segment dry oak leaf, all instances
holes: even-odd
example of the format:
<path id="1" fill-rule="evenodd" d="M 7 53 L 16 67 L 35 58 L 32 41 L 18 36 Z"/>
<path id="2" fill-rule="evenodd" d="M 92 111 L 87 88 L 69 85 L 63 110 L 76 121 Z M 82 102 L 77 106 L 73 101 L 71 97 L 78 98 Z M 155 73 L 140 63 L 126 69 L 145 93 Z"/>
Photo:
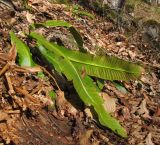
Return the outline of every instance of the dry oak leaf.
<path id="1" fill-rule="evenodd" d="M 111 97 L 106 93 L 102 92 L 101 95 L 104 100 L 104 104 L 103 104 L 105 109 L 108 113 L 112 113 L 116 111 L 116 99 L 112 97 Z"/>
<path id="2" fill-rule="evenodd" d="M 146 104 L 147 106 L 146 99 L 143 99 L 140 105 L 139 104 L 139 109 L 137 110 L 138 114 L 144 117 L 145 118 L 151 118 L 151 116 L 149 114 L 149 109 L 148 111 Z"/>
<path id="3" fill-rule="evenodd" d="M 152 138 L 151 133 L 149 133 L 146 138 L 145 141 L 146 141 L 146 145 L 156 145 L 152 142 Z"/>
<path id="4" fill-rule="evenodd" d="M 27 21 L 31 24 L 34 23 L 35 18 L 36 17 L 27 11 L 26 13 L 26 17 Z"/>

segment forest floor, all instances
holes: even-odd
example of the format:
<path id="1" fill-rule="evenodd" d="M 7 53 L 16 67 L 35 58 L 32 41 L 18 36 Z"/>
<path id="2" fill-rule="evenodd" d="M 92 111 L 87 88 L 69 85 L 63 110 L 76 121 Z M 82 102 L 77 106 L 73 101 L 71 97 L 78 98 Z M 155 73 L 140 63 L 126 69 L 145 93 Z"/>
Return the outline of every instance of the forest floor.
<path id="1" fill-rule="evenodd" d="M 85 16 L 81 16 L 73 13 L 73 8 L 62 4 L 52 4 L 45 0 L 33 0 L 29 2 L 30 10 L 26 10 L 13 12 L 3 4 L 0 4 L 0 144 L 31 145 L 29 144 L 38 145 L 103 145 L 160 145 L 160 48 L 151 48 L 148 42 L 143 41 L 141 32 L 136 33 L 130 37 L 126 37 L 123 30 L 117 30 L 115 24 L 110 22 L 90 11 L 94 17 Z M 144 67 L 145 71 L 139 80 L 127 82 L 116 82 L 122 86 L 120 87 L 109 81 L 105 81 L 103 91 L 107 107 L 109 99 L 116 104 L 110 107 L 113 116 L 119 120 L 122 125 L 128 132 L 128 138 L 124 139 L 115 134 L 111 130 L 102 127 L 96 122 L 91 113 L 89 108 L 85 108 L 75 91 L 71 83 L 63 79 L 57 79 L 46 66 L 43 60 L 38 60 L 39 64 L 41 65 L 45 75 L 38 73 L 33 69 L 20 67 L 14 63 L 16 56 L 15 46 L 11 46 L 9 33 L 12 29 L 17 35 L 20 38 L 30 45 L 29 39 L 26 39 L 24 34 L 30 31 L 29 25 L 34 22 L 43 22 L 47 20 L 64 20 L 73 24 L 80 33 L 84 40 L 84 48 L 90 53 L 99 55 L 103 54 L 111 55 L 140 64 Z M 71 49 L 78 49 L 70 34 L 63 28 L 56 27 L 54 28 L 38 28 L 36 31 L 46 36 L 48 40 L 56 41 Z M 52 90 L 56 90 L 55 78 L 62 91 L 56 91 L 57 96 L 55 101 L 52 101 L 51 96 Z"/>

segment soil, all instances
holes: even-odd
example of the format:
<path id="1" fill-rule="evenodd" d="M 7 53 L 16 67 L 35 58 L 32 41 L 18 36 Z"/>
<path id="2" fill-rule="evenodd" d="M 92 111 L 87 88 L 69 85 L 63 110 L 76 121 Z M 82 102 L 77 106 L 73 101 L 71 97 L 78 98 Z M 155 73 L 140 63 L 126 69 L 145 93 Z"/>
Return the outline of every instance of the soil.
<path id="1" fill-rule="evenodd" d="M 31 145 L 96 145 L 160 145 L 160 48 L 156 49 L 144 40 L 142 36 L 143 34 L 139 31 L 130 37 L 125 36 L 125 28 L 117 29 L 114 23 L 106 20 L 102 17 L 91 11 L 85 10 L 92 14 L 94 18 L 83 15 L 77 15 L 72 13 L 73 7 L 61 4 L 48 2 L 47 0 L 31 0 L 28 9 L 22 7 L 21 3 L 15 1 L 15 5 L 21 8 L 16 11 L 5 5 L 0 3 L 0 144 Z M 92 115 L 92 109 L 85 106 L 74 89 L 71 82 L 67 82 L 65 78 L 58 75 L 53 71 L 43 59 L 36 56 L 36 52 L 33 46 L 34 42 L 24 36 L 31 31 L 30 26 L 33 23 L 44 22 L 47 20 L 64 20 L 72 24 L 80 33 L 84 40 L 84 48 L 90 53 L 97 55 L 104 54 L 111 55 L 140 64 L 145 70 L 139 80 L 127 82 L 120 81 L 115 83 L 121 84 L 124 87 L 118 88 L 112 81 L 106 81 L 102 91 L 103 93 L 107 94 L 107 98 L 110 98 L 114 99 L 115 107 L 110 105 L 112 115 L 119 120 L 122 125 L 128 132 L 128 137 L 124 139 L 115 134 L 110 130 L 100 125 L 94 115 Z M 35 55 L 34 59 L 40 66 L 32 68 L 25 68 L 18 65 L 16 47 L 11 45 L 9 33 L 11 30 L 31 48 L 31 52 Z M 54 28 L 39 28 L 35 31 L 44 35 L 48 40 L 56 42 L 60 45 L 63 45 L 69 49 L 78 49 L 72 37 L 65 28 L 56 27 Z M 56 100 L 51 95 L 52 91 L 56 91 Z M 42 74 L 38 73 L 40 70 L 44 72 Z M 105 101 L 107 107 L 107 99 Z"/>

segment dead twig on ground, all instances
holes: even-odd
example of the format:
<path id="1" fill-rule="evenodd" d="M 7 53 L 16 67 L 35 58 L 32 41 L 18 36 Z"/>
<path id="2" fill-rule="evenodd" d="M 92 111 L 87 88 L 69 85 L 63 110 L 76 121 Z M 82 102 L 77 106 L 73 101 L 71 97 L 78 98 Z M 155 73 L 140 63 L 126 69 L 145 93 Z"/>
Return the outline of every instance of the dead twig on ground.
<path id="1" fill-rule="evenodd" d="M 9 68 L 10 67 L 10 63 L 8 61 L 5 66 L 2 68 L 0 72 L 0 76 L 6 72 Z"/>
<path id="2" fill-rule="evenodd" d="M 30 95 L 28 91 L 23 88 L 18 87 L 14 87 L 16 92 L 17 92 L 23 95 L 30 100 L 35 103 L 37 103 L 38 100 L 32 97 L 32 95 Z"/>
<path id="3" fill-rule="evenodd" d="M 53 76 L 54 75 L 52 75 L 43 67 L 40 68 L 45 72 L 43 73 L 45 73 L 53 80 L 57 87 L 60 92 L 61 90 L 56 80 Z"/>
<path id="4" fill-rule="evenodd" d="M 42 71 L 41 67 L 38 66 L 34 67 L 23 67 L 15 65 L 12 66 L 15 72 L 16 71 L 26 73 L 34 73 Z"/>
<path id="5" fill-rule="evenodd" d="M 5 75 L 8 85 L 9 91 L 8 91 L 10 95 L 15 94 L 15 92 L 13 88 L 12 81 L 11 83 L 11 79 L 10 76 L 9 78 L 10 74 L 9 72 L 6 72 Z M 7 66 L 6 65 L 6 67 L 7 67 Z"/>
<path id="6" fill-rule="evenodd" d="M 33 90 L 30 94 L 31 95 L 32 95 L 39 91 L 42 87 L 42 83 L 40 82 L 36 88 L 34 89 Z"/>

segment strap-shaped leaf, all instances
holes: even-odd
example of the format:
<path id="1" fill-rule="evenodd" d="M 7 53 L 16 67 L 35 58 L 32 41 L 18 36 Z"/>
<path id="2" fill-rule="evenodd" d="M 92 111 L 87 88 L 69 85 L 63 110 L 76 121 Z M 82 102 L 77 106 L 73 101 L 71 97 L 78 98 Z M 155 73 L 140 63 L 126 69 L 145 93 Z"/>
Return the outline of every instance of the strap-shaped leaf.
<path id="1" fill-rule="evenodd" d="M 52 56 L 53 54 L 52 52 L 52 55 L 50 55 L 50 54 L 42 45 L 38 44 L 39 51 L 40 51 L 43 56 L 44 56 L 46 60 L 52 64 L 57 72 L 60 74 L 62 73 L 62 69 L 58 62 L 59 60 L 59 58 L 58 57 L 54 57 Z"/>
<path id="2" fill-rule="evenodd" d="M 85 71 L 88 75 L 98 77 L 103 79 L 112 80 L 128 80 L 135 79 L 139 77 L 140 77 L 142 69 L 140 66 L 130 62 L 122 60 L 118 58 L 111 56 L 93 56 L 95 55 L 80 52 L 67 49 L 62 46 L 58 46 L 57 44 L 53 43 L 52 44 L 53 46 L 58 48 L 61 52 L 65 54 L 65 55 L 74 65 L 80 72 Z M 53 51 L 52 49 L 51 51 Z"/>
<path id="3" fill-rule="evenodd" d="M 29 49 L 27 45 L 24 43 L 11 31 L 10 33 L 11 41 L 12 45 L 15 45 L 16 47 L 19 59 L 19 65 L 22 66 L 26 66 L 28 67 L 35 66 L 35 64 L 33 60 L 32 59 L 32 54 L 31 54 Z"/>
<path id="4" fill-rule="evenodd" d="M 53 27 L 61 26 L 66 27 L 68 27 L 68 28 L 72 26 L 71 24 L 65 21 L 59 20 L 49 20 L 43 23 L 40 23 L 44 26 Z"/>
<path id="5" fill-rule="evenodd" d="M 38 23 L 32 24 L 32 27 L 35 28 L 43 26 L 44 27 L 67 27 L 70 32 L 73 36 L 78 45 L 79 49 L 83 52 L 85 52 L 85 50 L 83 48 L 83 39 L 77 30 L 69 23 L 65 21 L 59 20 L 49 20 L 43 23 Z"/>
<path id="6" fill-rule="evenodd" d="M 118 121 L 112 117 L 110 117 L 110 114 L 106 112 L 103 106 L 101 105 L 97 106 L 99 105 L 95 106 L 94 107 L 94 108 L 97 113 L 100 123 L 104 126 L 106 126 L 113 130 L 114 132 L 122 136 L 123 137 L 127 137 L 127 134 L 125 130 L 120 126 Z M 108 125 L 109 123 L 109 127 Z M 110 128 L 111 127 L 113 128 Z"/>
<path id="7" fill-rule="evenodd" d="M 58 61 L 60 68 L 61 66 L 62 72 L 63 73 L 64 73 L 68 79 L 69 80 L 73 81 L 74 86 L 78 93 L 82 98 L 81 98 L 86 104 L 87 105 L 102 104 L 103 102 L 102 98 L 100 97 L 98 93 L 94 91 L 93 92 L 92 83 L 93 85 L 91 78 L 90 80 L 87 76 L 84 78 L 82 78 L 81 75 L 70 61 L 58 48 L 53 46 L 52 43 L 49 42 L 44 38 L 38 34 L 37 34 L 33 32 L 30 34 L 33 38 L 37 39 L 39 44 L 40 44 L 49 50 L 54 50 L 54 54 L 58 57 Z M 87 86 L 88 88 L 88 90 L 86 90 Z M 92 90 L 92 91 L 87 91 L 90 90 Z M 91 88 L 89 87 L 90 85 L 91 87 Z"/>
<path id="8" fill-rule="evenodd" d="M 76 90 L 83 102 L 87 105 L 92 105 L 97 113 L 99 118 L 100 123 L 105 126 L 109 128 L 120 135 L 124 137 L 128 136 L 127 135 L 126 131 L 124 129 L 119 123 L 116 119 L 112 118 L 105 110 L 103 106 L 103 101 L 101 97 L 99 95 L 99 90 L 93 82 L 91 78 L 88 76 L 82 77 L 75 67 L 65 54 L 60 51 L 59 48 L 59 47 L 53 45 L 49 42 L 47 41 L 41 36 L 33 32 L 31 33 L 31 37 L 35 38 L 38 42 L 40 44 L 44 46 L 45 47 L 39 47 L 40 52 L 44 55 L 47 60 L 54 65 L 55 63 L 54 61 L 57 60 L 62 72 L 68 79 L 73 81 L 73 84 Z M 46 47 L 47 49 L 47 50 L 45 49 Z"/>
<path id="9" fill-rule="evenodd" d="M 73 10 L 73 14 L 75 14 L 81 16 L 86 16 L 92 19 L 96 18 L 95 17 L 94 15 L 88 12 L 83 10 L 84 11 L 80 10 Z"/>

